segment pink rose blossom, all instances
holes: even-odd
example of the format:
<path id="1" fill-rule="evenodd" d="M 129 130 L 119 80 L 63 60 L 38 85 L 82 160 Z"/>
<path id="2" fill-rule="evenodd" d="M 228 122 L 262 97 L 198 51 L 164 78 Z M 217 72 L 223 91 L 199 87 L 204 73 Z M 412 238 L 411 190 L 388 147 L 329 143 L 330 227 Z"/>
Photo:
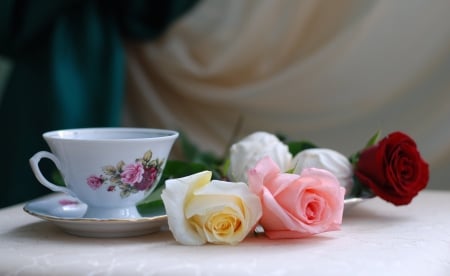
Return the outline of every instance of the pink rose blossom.
<path id="1" fill-rule="evenodd" d="M 143 175 L 142 180 L 134 185 L 134 186 L 137 190 L 142 191 L 150 189 L 153 185 L 157 178 L 158 174 L 158 169 L 155 167 L 148 167 L 150 168 L 145 168 L 144 171 Z"/>
<path id="2" fill-rule="evenodd" d="M 272 239 L 291 238 L 299 238 L 328 231 L 339 230 L 342 222 L 344 203 L 345 188 L 341 187 L 336 177 L 327 170 L 311 168 L 303 170 L 300 175 L 285 173 L 281 173 L 279 167 L 270 158 L 266 157 L 259 161 L 255 167 L 248 172 L 248 182 L 250 190 L 260 197 L 263 208 L 263 214 L 260 223 L 268 237 Z"/>
<path id="3" fill-rule="evenodd" d="M 97 190 L 103 183 L 103 179 L 101 177 L 92 175 L 94 176 L 87 177 L 87 183 L 93 190 Z"/>
<path id="4" fill-rule="evenodd" d="M 132 184 L 140 182 L 142 179 L 144 171 L 143 164 L 137 162 L 132 164 L 127 165 L 123 168 L 123 172 L 120 174 L 122 182 L 128 184 Z"/>

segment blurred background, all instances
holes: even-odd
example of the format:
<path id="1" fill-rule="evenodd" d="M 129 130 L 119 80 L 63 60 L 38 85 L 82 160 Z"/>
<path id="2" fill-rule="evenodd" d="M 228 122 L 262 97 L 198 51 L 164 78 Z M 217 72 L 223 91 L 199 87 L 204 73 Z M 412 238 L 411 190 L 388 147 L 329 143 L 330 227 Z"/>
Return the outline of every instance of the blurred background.
<path id="1" fill-rule="evenodd" d="M 48 149 L 40 134 L 52 129 L 99 126 L 128 126 L 177 129 L 186 134 L 192 142 L 207 151 L 222 155 L 231 141 L 258 130 L 283 134 L 294 140 L 309 140 L 320 146 L 334 149 L 349 155 L 360 149 L 378 129 L 384 135 L 397 130 L 407 133 L 416 141 L 423 156 L 430 164 L 431 176 L 428 189 L 450 189 L 450 19 L 450 0 L 337 0 L 249 0 L 93 1 L 83 0 L 53 1 L 12 1 L 0 3 L 0 116 L 2 124 L 2 142 L 0 207 L 25 201 L 50 192 L 39 184 L 32 174 L 27 160 L 37 151 Z M 182 158 L 175 149 L 172 158 Z"/>

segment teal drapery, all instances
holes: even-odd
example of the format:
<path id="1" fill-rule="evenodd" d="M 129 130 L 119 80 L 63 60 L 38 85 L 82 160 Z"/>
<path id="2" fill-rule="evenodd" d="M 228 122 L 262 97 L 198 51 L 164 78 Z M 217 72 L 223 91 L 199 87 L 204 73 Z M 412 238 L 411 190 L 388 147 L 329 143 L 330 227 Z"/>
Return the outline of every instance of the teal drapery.
<path id="1" fill-rule="evenodd" d="M 49 149 L 40 135 L 45 131 L 64 128 L 109 126 L 120 126 L 125 77 L 125 56 L 122 43 L 124 39 L 145 40 L 155 39 L 175 20 L 195 4 L 195 0 L 149 1 L 142 0 L 120 1 L 112 1 L 66 0 L 62 1 L 24 0 L 7 0 L 0 2 L 0 54 L 13 62 L 13 69 L 6 84 L 0 104 L 1 138 L 2 151 L 0 165 L 1 178 L 0 207 L 31 199 L 37 196 L 51 192 L 36 182 L 27 161 L 36 151 Z M 42 161 L 44 169 L 50 170 L 51 165 Z"/>

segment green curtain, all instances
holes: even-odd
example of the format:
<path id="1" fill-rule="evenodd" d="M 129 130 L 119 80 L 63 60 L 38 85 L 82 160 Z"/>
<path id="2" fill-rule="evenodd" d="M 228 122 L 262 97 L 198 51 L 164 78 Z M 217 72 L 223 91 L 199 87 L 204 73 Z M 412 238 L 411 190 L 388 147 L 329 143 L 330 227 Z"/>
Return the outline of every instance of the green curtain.
<path id="1" fill-rule="evenodd" d="M 0 55 L 13 62 L 12 70 L 5 85 L 0 104 L 1 136 L 1 159 L 0 168 L 1 176 L 0 207 L 6 206 L 34 198 L 50 191 L 39 184 L 32 174 L 28 160 L 36 151 L 49 149 L 40 135 L 46 131 L 64 128 L 119 126 L 121 121 L 125 78 L 125 55 L 123 45 L 123 40 L 151 40 L 157 38 L 178 18 L 195 5 L 195 0 L 150 1 L 140 0 L 119 1 L 43 0 L 0 0 Z M 42 162 L 42 167 L 48 176 L 54 168 L 50 162 Z"/>

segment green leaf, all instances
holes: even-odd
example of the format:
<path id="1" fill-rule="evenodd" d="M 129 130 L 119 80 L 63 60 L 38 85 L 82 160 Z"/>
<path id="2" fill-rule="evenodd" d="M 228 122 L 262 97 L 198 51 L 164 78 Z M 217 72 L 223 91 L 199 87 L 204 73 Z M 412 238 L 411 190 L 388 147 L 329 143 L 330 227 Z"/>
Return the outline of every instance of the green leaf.
<path id="1" fill-rule="evenodd" d="M 288 139 L 286 135 L 281 133 L 275 133 L 275 135 L 281 142 L 286 143 L 287 143 Z"/>
<path id="2" fill-rule="evenodd" d="M 361 198 L 371 198 L 375 196 L 375 195 L 370 188 L 361 183 L 361 182 L 354 174 L 353 178 L 353 182 L 354 182 L 352 190 L 348 198 L 354 198 L 352 197 Z"/>
<path id="3" fill-rule="evenodd" d="M 102 168 L 103 172 L 107 175 L 115 175 L 117 173 L 116 169 L 117 168 L 111 165 L 106 165 L 108 166 L 105 166 Z"/>
<path id="4" fill-rule="evenodd" d="M 349 161 L 353 166 L 357 166 L 355 165 L 357 164 L 359 160 L 360 152 L 357 152 L 353 154 L 349 157 Z"/>
<path id="5" fill-rule="evenodd" d="M 111 176 L 109 180 L 111 184 L 119 184 L 123 183 L 121 181 L 121 176 L 119 175 L 113 175 L 115 176 Z"/>
<path id="6" fill-rule="evenodd" d="M 186 176 L 203 171 L 209 169 L 206 165 L 202 164 L 183 161 L 177 160 L 168 160 L 167 162 L 161 178 L 160 182 L 170 178 L 178 178 Z"/>
<path id="7" fill-rule="evenodd" d="M 154 189 L 150 195 L 146 197 L 143 201 L 142 201 L 137 205 L 143 205 L 156 201 L 161 200 L 161 194 L 164 188 L 164 185 L 160 185 Z"/>
<path id="8" fill-rule="evenodd" d="M 141 203 L 136 206 L 140 214 L 144 214 L 148 216 L 151 215 L 161 215 L 165 213 L 164 209 L 164 205 L 162 200 L 160 199 L 157 200 L 149 202 L 145 202 Z"/>
<path id="9" fill-rule="evenodd" d="M 188 162 L 184 161 L 176 160 L 167 160 L 165 168 L 155 190 L 146 198 L 138 204 L 142 208 L 151 208 L 147 206 L 153 206 L 155 202 L 161 201 L 160 205 L 162 205 L 161 196 L 162 191 L 165 187 L 165 180 L 173 178 L 179 178 L 183 177 L 203 171 L 210 169 L 202 164 Z"/>
<path id="10" fill-rule="evenodd" d="M 121 198 L 125 198 L 129 196 L 131 194 L 130 190 L 126 189 L 123 189 L 120 194 Z"/>
<path id="11" fill-rule="evenodd" d="M 376 144 L 380 138 L 381 132 L 379 129 L 368 141 L 363 149 L 369 148 L 370 147 Z M 349 162 L 355 166 L 358 163 L 360 155 L 362 150 L 352 154 L 349 158 Z"/>
<path id="12" fill-rule="evenodd" d="M 157 167 L 158 165 L 158 161 L 159 160 L 155 159 L 153 160 L 152 160 L 148 162 L 146 162 L 148 167 Z"/>
<path id="13" fill-rule="evenodd" d="M 304 150 L 311 148 L 317 148 L 317 146 L 311 142 L 307 141 L 293 141 L 287 143 L 289 150 L 290 153 L 294 156 L 298 153 Z"/>
<path id="14" fill-rule="evenodd" d="M 290 168 L 292 169 L 287 170 L 286 173 L 291 174 L 293 174 L 295 170 L 295 168 Z"/>
<path id="15" fill-rule="evenodd" d="M 117 170 L 117 171 L 122 172 L 123 170 L 124 165 L 125 167 L 125 162 L 122 160 L 118 162 L 116 166 Z"/>
<path id="16" fill-rule="evenodd" d="M 158 181 L 157 188 L 164 185 L 166 180 L 173 178 L 178 178 L 186 176 L 197 173 L 202 171 L 209 170 L 209 167 L 203 164 L 193 163 L 185 161 L 175 160 L 168 160 L 164 169 L 161 176 L 160 180 Z"/>
<path id="17" fill-rule="evenodd" d="M 191 160 L 197 154 L 198 150 L 198 149 L 188 138 L 184 133 L 180 131 L 179 139 L 184 156 L 187 160 Z"/>
<path id="18" fill-rule="evenodd" d="M 65 184 L 62 176 L 59 170 L 54 170 L 54 172 L 53 170 L 51 174 L 51 178 L 53 182 L 53 183 L 59 186 L 65 186 Z"/>
<path id="19" fill-rule="evenodd" d="M 222 178 L 225 178 L 227 176 L 230 165 L 230 160 L 228 157 L 221 165 L 219 168 L 220 172 L 222 176 Z"/>
<path id="20" fill-rule="evenodd" d="M 374 145 L 378 142 L 379 138 L 380 138 L 381 132 L 379 129 L 369 140 L 366 145 L 365 148 L 368 148 Z"/>
<path id="21" fill-rule="evenodd" d="M 187 136 L 182 133 L 180 133 L 179 140 L 180 138 L 181 147 L 186 160 L 189 160 L 189 162 L 203 164 L 207 166 L 218 165 L 222 163 L 222 160 L 215 155 L 213 153 L 209 152 L 202 151 L 187 138 Z"/>

